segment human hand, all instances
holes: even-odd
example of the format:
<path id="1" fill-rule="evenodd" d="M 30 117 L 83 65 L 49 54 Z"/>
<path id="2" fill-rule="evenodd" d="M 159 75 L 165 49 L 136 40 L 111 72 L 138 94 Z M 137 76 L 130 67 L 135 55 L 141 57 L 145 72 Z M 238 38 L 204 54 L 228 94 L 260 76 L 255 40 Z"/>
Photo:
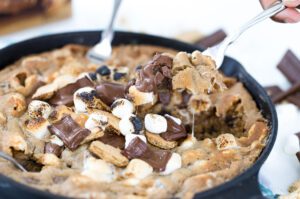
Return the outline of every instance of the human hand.
<path id="1" fill-rule="evenodd" d="M 295 23 L 300 22 L 300 12 L 296 10 L 297 5 L 299 8 L 300 4 L 300 0 L 283 0 L 283 1 L 287 8 L 283 11 L 279 13 L 273 17 L 271 18 L 275 21 L 285 23 Z M 275 0 L 260 0 L 260 2 L 263 8 L 265 9 L 267 8 L 275 2 Z"/>

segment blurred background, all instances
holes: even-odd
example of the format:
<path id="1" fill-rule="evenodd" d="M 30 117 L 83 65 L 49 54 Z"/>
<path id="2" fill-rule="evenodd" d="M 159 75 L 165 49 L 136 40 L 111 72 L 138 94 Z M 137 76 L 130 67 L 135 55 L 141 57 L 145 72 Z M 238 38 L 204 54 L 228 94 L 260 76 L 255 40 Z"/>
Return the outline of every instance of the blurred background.
<path id="1" fill-rule="evenodd" d="M 140 32 L 185 40 L 191 42 L 223 28 L 227 34 L 233 31 L 262 11 L 259 0 L 150 0 L 123 0 L 116 23 L 116 30 Z M 68 31 L 95 30 L 103 29 L 107 25 L 112 9 L 113 0 L 23 0 L 33 5 L 38 1 L 42 3 L 32 8 L 27 8 L 23 5 L 13 5 L 7 13 L 0 14 L 0 49 L 10 44 L 30 38 L 42 35 Z M 282 89 L 286 89 L 291 85 L 277 68 L 278 63 L 289 48 L 300 58 L 300 24 L 280 24 L 269 19 L 252 28 L 247 32 L 233 45 L 228 49 L 228 55 L 240 61 L 251 75 L 264 86 L 278 84 Z M 300 129 L 299 123 L 300 117 L 299 109 L 292 104 L 276 107 L 279 112 L 279 135 L 274 149 L 269 159 L 261 171 L 261 181 L 275 193 L 286 193 L 289 185 L 295 180 L 300 178 L 298 160 L 294 157 L 283 155 L 282 148 L 285 142 L 286 133 L 291 134 Z M 0 0 L 0 10 L 5 7 L 7 2 L 12 0 Z M 28 10 L 22 13 L 22 7 Z"/>
<path id="2" fill-rule="evenodd" d="M 188 0 L 153 0 L 149 1 L 133 0 L 123 0 L 116 24 L 116 30 L 141 32 L 169 37 L 177 37 L 188 32 L 189 35 L 207 35 L 221 28 L 228 33 L 235 30 L 245 22 L 263 10 L 262 9 L 258 0 Z M 282 24 L 267 20 L 251 29 L 246 33 L 229 49 L 228 54 L 240 61 L 255 78 L 263 85 L 279 84 L 284 88 L 288 88 L 288 82 L 276 68 L 277 64 L 287 49 L 291 49 L 300 57 L 300 24 Z M 32 37 L 59 32 L 86 30 L 99 30 L 106 26 L 108 17 L 110 16 L 112 3 L 112 0 L 71 0 L 71 7 L 64 5 L 58 5 L 50 14 L 32 19 L 34 22 L 26 22 L 26 17 L 22 17 L 15 21 L 11 21 L 5 24 L 0 24 L 0 48 L 12 43 Z M 70 3 L 68 0 L 58 0 L 59 4 Z"/>

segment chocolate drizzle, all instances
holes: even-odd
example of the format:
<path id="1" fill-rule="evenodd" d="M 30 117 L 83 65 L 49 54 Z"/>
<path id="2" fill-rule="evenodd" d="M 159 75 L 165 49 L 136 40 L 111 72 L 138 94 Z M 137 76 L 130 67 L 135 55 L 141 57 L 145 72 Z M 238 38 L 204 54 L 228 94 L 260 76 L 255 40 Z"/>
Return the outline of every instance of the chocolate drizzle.
<path id="1" fill-rule="evenodd" d="M 175 141 L 186 137 L 187 135 L 186 130 L 183 124 L 180 125 L 176 123 L 173 119 L 169 117 L 165 117 L 167 121 L 167 132 L 160 134 L 161 137 L 168 141 Z"/>
<path id="2" fill-rule="evenodd" d="M 49 131 L 53 134 L 59 137 L 70 150 L 74 151 L 87 136 L 91 133 L 88 129 L 82 128 L 74 121 L 70 115 L 66 115 L 68 116 L 65 116 L 59 121 L 49 126 L 48 127 Z"/>
<path id="3" fill-rule="evenodd" d="M 144 92 L 155 92 L 159 89 L 168 89 L 170 90 L 172 85 L 171 80 L 171 72 L 173 59 L 169 57 L 164 55 L 158 54 L 156 54 L 153 59 L 153 60 L 137 71 L 137 78 L 135 84 L 136 87 L 139 91 Z"/>
<path id="4" fill-rule="evenodd" d="M 172 153 L 170 151 L 158 149 L 158 148 L 151 147 L 149 146 L 139 138 L 137 137 L 130 142 L 128 146 L 122 153 L 124 155 L 129 159 L 132 159 L 137 158 L 143 160 L 152 166 L 155 171 L 159 172 L 164 171 L 168 162 L 171 157 Z"/>
<path id="5" fill-rule="evenodd" d="M 73 95 L 77 89 L 84 87 L 94 87 L 94 86 L 93 82 L 88 79 L 90 78 L 84 77 L 82 78 L 78 80 L 74 83 L 69 84 L 62 88 L 57 91 L 54 95 L 49 101 L 50 104 L 55 105 L 63 105 L 72 106 L 73 104 Z"/>
<path id="6" fill-rule="evenodd" d="M 105 144 L 107 144 L 120 149 L 124 149 L 125 145 L 125 137 L 122 135 L 117 135 L 116 133 L 112 132 L 105 132 L 105 133 L 102 137 L 101 136 L 98 140 L 104 143 Z"/>
<path id="7" fill-rule="evenodd" d="M 125 98 L 125 86 L 121 84 L 106 82 L 104 82 L 102 83 L 96 87 L 96 96 L 102 100 L 103 102 L 109 106 L 117 99 L 120 98 Z"/>

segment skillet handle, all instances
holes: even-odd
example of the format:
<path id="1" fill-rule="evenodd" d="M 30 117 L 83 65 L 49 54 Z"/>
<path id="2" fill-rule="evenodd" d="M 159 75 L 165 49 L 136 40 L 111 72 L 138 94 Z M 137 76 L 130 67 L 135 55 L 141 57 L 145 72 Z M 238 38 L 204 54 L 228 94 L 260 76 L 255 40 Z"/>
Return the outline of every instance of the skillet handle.
<path id="1" fill-rule="evenodd" d="M 230 199 L 235 198 L 254 199 L 265 199 L 260 190 L 258 180 L 258 170 L 255 174 L 249 177 L 235 185 L 227 189 L 218 192 L 212 195 L 210 195 L 206 197 L 203 198 L 207 199 Z M 194 197 L 197 198 L 197 195 Z"/>

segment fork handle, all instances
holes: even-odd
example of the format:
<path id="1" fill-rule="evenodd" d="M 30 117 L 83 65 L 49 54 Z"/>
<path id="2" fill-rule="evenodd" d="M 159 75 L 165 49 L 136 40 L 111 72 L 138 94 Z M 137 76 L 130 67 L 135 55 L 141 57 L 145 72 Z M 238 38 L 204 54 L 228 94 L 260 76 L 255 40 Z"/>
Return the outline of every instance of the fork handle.
<path id="1" fill-rule="evenodd" d="M 102 32 L 101 39 L 103 40 L 105 38 L 109 39 L 110 43 L 111 42 L 113 37 L 114 31 L 114 27 L 113 29 L 114 25 L 115 19 L 119 8 L 122 1 L 123 0 L 114 0 L 113 11 L 111 16 L 110 21 L 108 25 L 104 31 Z"/>

